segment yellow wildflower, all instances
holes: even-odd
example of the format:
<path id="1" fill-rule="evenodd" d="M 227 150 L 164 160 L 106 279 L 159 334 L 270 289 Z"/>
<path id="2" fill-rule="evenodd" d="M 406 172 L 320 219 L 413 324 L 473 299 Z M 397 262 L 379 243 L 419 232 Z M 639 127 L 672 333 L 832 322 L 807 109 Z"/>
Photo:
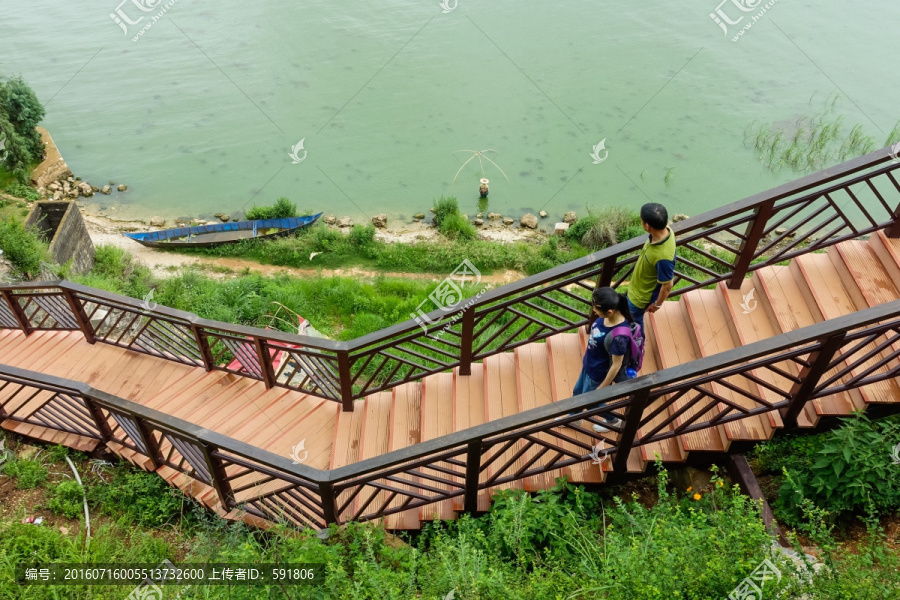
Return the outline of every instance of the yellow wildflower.
<path id="1" fill-rule="evenodd" d="M 690 492 L 693 490 L 692 486 L 688 486 L 687 490 L 685 491 Z"/>
<path id="2" fill-rule="evenodd" d="M 693 495 L 693 499 L 696 500 L 700 500 L 702 496 L 698 493 L 696 493 Z"/>
<path id="3" fill-rule="evenodd" d="M 718 487 L 722 487 L 724 484 L 724 482 L 720 480 L 716 482 Z"/>

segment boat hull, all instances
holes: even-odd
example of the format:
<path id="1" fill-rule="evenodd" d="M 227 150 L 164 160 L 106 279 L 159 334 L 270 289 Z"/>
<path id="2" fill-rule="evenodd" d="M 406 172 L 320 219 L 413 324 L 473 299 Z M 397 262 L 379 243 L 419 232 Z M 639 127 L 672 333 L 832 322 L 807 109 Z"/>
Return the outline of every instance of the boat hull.
<path id="1" fill-rule="evenodd" d="M 243 221 L 191 227 L 187 227 L 140 233 L 128 233 L 122 234 L 147 247 L 162 248 L 198 248 L 211 247 L 253 239 L 271 239 L 289 235 L 316 222 L 322 213 L 307 217 L 297 217 L 251 221 Z"/>

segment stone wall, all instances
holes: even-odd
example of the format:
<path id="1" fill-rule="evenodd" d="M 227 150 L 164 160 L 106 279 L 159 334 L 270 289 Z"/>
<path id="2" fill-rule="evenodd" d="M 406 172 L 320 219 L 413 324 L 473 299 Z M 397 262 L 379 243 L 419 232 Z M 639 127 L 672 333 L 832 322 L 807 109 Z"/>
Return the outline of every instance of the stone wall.
<path id="1" fill-rule="evenodd" d="M 26 221 L 26 225 L 39 229 L 50 243 L 50 252 L 55 261 L 62 265 L 72 260 L 71 273 L 84 274 L 92 270 L 94 259 L 94 248 L 79 209 L 75 202 L 60 201 L 58 202 L 48 201 L 46 202 L 36 202 Z"/>
<path id="2" fill-rule="evenodd" d="M 64 179 L 73 175 L 71 171 L 65 162 L 47 130 L 41 127 L 35 128 L 40 134 L 45 146 L 45 159 L 34 170 L 31 177 L 32 181 L 36 187 L 40 188 L 60 179 Z"/>

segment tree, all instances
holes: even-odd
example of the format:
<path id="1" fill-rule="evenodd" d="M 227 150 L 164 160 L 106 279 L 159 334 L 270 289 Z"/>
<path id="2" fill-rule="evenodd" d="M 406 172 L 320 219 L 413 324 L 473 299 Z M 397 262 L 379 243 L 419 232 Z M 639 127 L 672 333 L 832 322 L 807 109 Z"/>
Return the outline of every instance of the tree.
<path id="1" fill-rule="evenodd" d="M 14 77 L 0 84 L 0 138 L 5 140 L 4 149 L 0 154 L 4 157 L 3 167 L 17 175 L 20 179 L 27 178 L 29 165 L 44 159 L 44 145 L 36 128 L 45 115 L 45 110 L 34 92 L 21 77 Z"/>

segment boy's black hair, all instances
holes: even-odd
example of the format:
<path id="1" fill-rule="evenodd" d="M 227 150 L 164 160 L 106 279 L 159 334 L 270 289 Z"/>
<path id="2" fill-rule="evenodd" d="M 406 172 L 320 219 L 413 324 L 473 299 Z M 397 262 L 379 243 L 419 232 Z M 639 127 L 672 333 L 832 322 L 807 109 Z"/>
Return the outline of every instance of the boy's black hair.
<path id="1" fill-rule="evenodd" d="M 662 204 L 656 203 L 647 203 L 642 206 L 640 212 L 641 220 L 649 225 L 652 229 L 659 230 L 664 230 L 668 224 L 668 214 L 666 209 Z"/>

